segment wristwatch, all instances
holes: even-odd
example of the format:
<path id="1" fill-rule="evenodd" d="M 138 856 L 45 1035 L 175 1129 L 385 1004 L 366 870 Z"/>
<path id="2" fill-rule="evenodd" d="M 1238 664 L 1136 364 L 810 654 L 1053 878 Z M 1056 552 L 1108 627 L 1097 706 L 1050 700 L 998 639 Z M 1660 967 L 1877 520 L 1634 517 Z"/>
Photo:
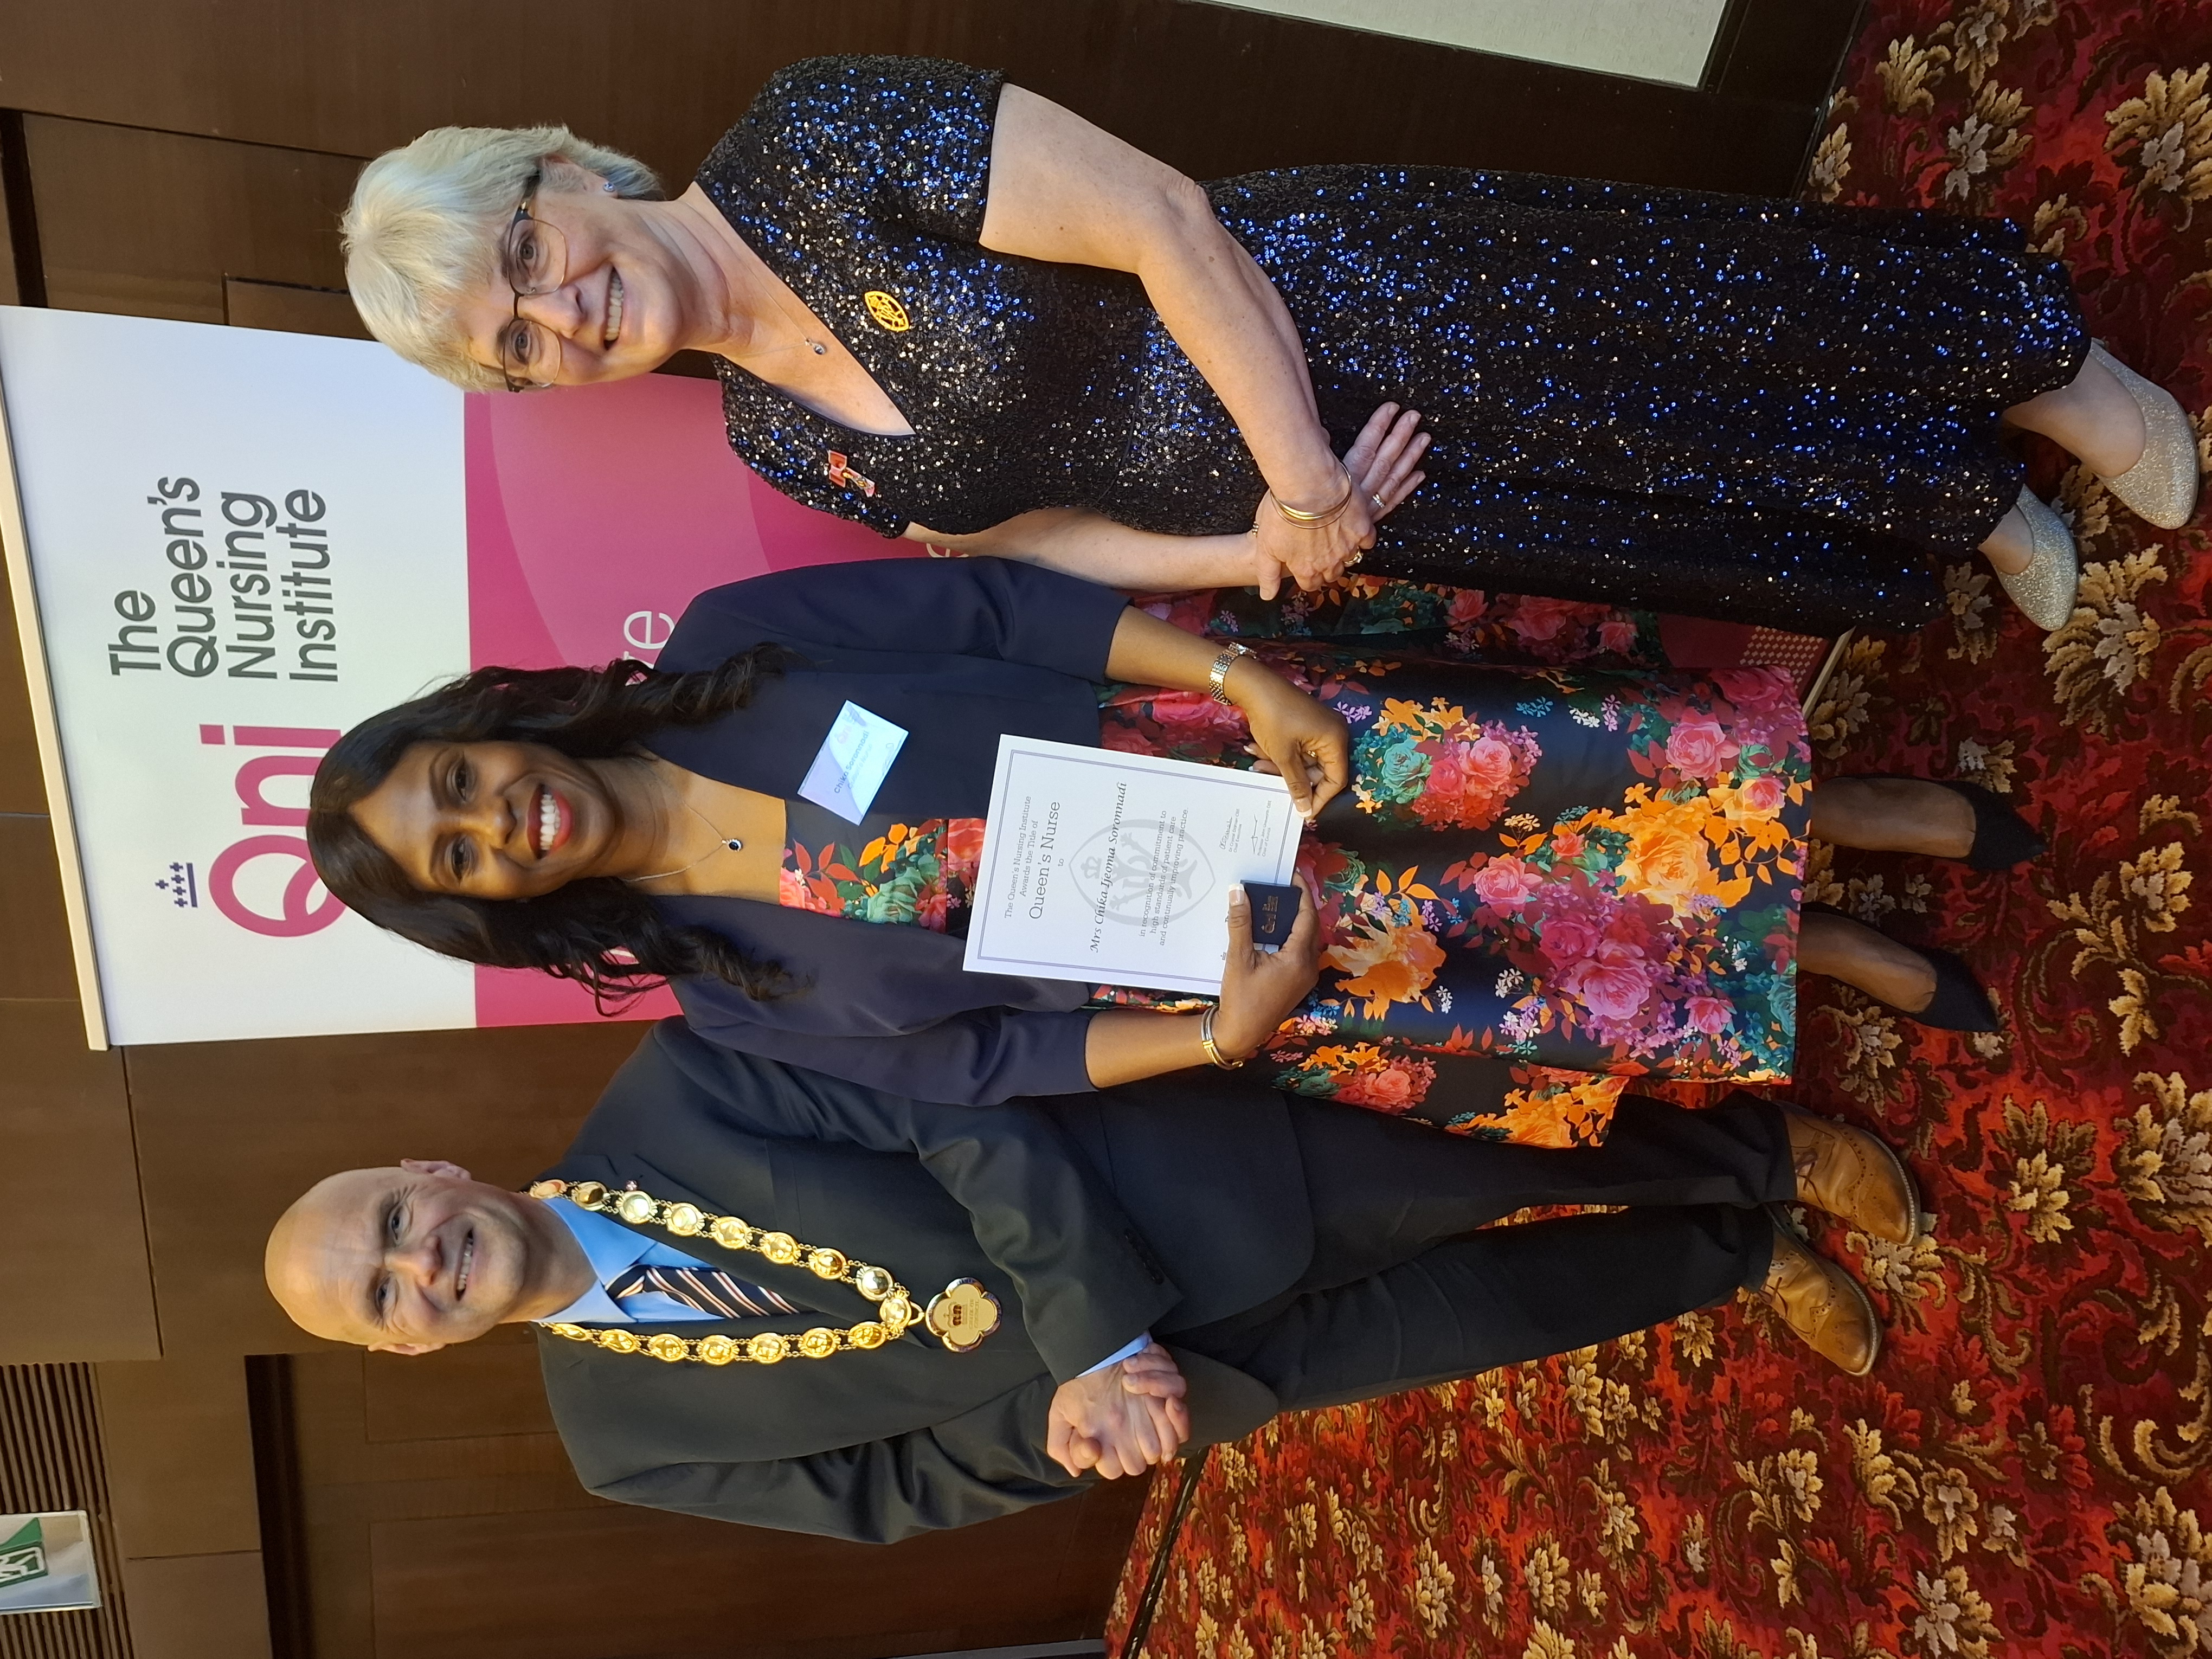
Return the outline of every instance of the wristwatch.
<path id="1" fill-rule="evenodd" d="M 1231 643 L 1224 647 L 1211 665 L 1208 678 L 1211 698 L 1219 705 L 1229 706 L 1231 701 L 1225 690 L 1225 677 L 1228 671 L 1239 658 L 1252 654 L 1249 647 L 1240 643 Z"/>

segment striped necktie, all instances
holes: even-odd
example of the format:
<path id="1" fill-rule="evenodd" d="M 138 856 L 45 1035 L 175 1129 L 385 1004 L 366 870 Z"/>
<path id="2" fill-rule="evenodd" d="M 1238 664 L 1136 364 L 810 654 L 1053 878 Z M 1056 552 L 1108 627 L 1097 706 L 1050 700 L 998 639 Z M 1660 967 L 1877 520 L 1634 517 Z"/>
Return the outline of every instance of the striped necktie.
<path id="1" fill-rule="evenodd" d="M 724 1320 L 817 1311 L 794 1305 L 769 1289 L 718 1269 L 704 1267 L 664 1267 L 639 1264 L 617 1275 L 606 1287 L 617 1302 L 641 1292 L 657 1292 L 700 1312 Z"/>

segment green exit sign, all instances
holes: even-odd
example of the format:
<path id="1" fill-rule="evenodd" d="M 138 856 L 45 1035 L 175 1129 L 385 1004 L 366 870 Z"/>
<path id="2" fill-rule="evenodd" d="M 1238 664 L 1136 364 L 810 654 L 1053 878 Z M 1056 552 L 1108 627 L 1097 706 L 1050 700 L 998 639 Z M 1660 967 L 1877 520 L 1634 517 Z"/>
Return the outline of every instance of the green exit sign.
<path id="1" fill-rule="evenodd" d="M 0 1615 L 94 1608 L 101 1604 L 88 1516 L 82 1511 L 0 1515 Z"/>

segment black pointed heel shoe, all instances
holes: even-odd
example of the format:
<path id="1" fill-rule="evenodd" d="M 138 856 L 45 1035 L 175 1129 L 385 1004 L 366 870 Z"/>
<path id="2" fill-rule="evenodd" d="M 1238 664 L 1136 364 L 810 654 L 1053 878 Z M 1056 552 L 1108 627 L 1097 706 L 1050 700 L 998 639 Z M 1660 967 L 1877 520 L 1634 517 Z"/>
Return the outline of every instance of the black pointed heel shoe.
<path id="1" fill-rule="evenodd" d="M 1879 774 L 1857 775 L 1872 781 L 1887 780 L 1930 783 L 1960 796 L 1972 807 L 1975 824 L 1974 840 L 1963 860 L 1978 871 L 2002 871 L 2039 859 L 2047 849 L 2047 842 L 1997 795 L 1984 787 L 1960 781 Z"/>
<path id="2" fill-rule="evenodd" d="M 1939 948 L 1916 946 L 1892 939 L 1892 942 L 1927 961 L 1936 981 L 1936 989 L 1928 1005 L 1915 1012 L 1883 1001 L 1882 1006 L 1916 1023 L 1938 1029 L 1970 1032 L 1995 1031 L 2001 1029 L 1992 1000 L 1972 971 L 1959 956 Z M 1832 906 L 1815 903 L 1802 906 L 1803 913 L 1836 915 L 1865 927 L 1867 924 Z"/>
<path id="3" fill-rule="evenodd" d="M 1929 962 L 1936 975 L 1936 990 L 1927 1006 L 1918 1012 L 1896 1011 L 1918 1024 L 1947 1030 L 1969 1032 L 1996 1031 L 2001 1027 L 1988 993 L 1966 963 L 1954 953 L 1938 949 L 1905 945 Z"/>

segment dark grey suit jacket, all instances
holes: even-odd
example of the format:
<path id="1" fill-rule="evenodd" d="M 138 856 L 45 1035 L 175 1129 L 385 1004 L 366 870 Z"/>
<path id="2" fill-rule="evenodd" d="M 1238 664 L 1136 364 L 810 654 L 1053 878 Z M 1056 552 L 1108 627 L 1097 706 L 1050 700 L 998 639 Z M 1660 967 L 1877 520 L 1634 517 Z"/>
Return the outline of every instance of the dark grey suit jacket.
<path id="1" fill-rule="evenodd" d="M 960 1277 L 980 1278 L 1006 1310 L 1001 1329 L 964 1356 L 915 1333 L 878 1352 L 717 1368 L 615 1354 L 541 1332 L 541 1358 L 556 1422 L 584 1485 L 610 1498 L 760 1525 L 879 1542 L 989 1518 L 1079 1489 L 1044 1453 L 1046 1410 L 1054 1390 L 1149 1328 L 1166 1342 L 1185 1370 L 1199 1443 L 1242 1437 L 1275 1412 L 1274 1395 L 1246 1375 L 1174 1347 L 1172 1335 L 1260 1306 L 1292 1285 L 1311 1258 L 1314 1231 L 1300 1158 L 1281 1097 L 1212 1074 L 1199 1082 L 1170 1077 L 1111 1092 L 977 1107 L 921 1103 L 720 1047 L 667 1020 L 617 1075 L 554 1175 L 682 1199 L 886 1267 L 922 1300 Z M 867 1319 L 871 1305 L 847 1288 L 695 1238 L 679 1247 L 819 1312 L 770 1319 L 635 1328 L 743 1335 Z"/>

